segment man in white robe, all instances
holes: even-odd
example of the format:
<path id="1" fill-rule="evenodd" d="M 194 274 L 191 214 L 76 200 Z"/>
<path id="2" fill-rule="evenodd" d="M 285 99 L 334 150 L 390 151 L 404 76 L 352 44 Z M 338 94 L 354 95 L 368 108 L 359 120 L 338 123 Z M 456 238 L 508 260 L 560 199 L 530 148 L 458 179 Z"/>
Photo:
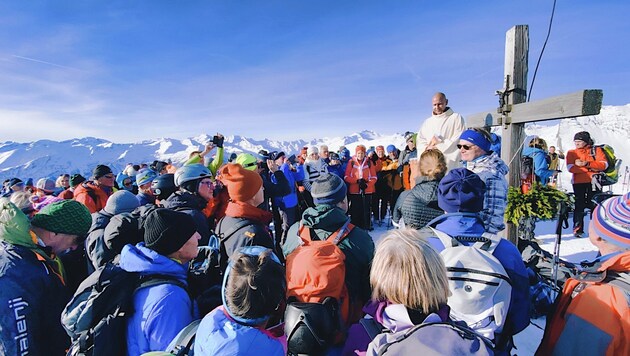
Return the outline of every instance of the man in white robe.
<path id="1" fill-rule="evenodd" d="M 424 121 L 419 130 L 416 141 L 418 156 L 427 149 L 438 149 L 444 154 L 448 169 L 460 167 L 460 156 L 459 151 L 456 146 L 459 140 L 459 137 L 466 128 L 464 118 L 459 114 L 454 112 L 448 105 L 448 101 L 444 93 L 438 92 L 432 98 L 433 115 Z"/>

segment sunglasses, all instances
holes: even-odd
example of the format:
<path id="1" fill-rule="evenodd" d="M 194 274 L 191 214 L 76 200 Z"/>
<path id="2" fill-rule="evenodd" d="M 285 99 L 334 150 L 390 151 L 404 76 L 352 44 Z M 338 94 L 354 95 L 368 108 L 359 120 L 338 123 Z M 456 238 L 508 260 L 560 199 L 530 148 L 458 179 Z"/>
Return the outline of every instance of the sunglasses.
<path id="1" fill-rule="evenodd" d="M 463 149 L 467 151 L 468 150 L 469 150 L 474 146 L 476 145 L 464 145 L 458 144 L 455 146 L 459 149 L 463 148 Z"/>

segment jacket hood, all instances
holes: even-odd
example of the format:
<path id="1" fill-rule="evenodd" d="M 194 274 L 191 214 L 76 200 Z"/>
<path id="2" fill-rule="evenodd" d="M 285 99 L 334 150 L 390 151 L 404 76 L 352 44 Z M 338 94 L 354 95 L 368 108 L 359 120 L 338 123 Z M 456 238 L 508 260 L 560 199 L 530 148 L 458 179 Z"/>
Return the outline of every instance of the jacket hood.
<path id="1" fill-rule="evenodd" d="M 171 209 L 184 208 L 188 208 L 198 210 L 202 210 L 206 207 L 207 203 L 203 198 L 194 194 L 187 192 L 177 191 L 170 195 L 166 200 L 162 201 L 163 207 Z"/>
<path id="2" fill-rule="evenodd" d="M 488 171 L 492 173 L 497 173 L 503 176 L 509 172 L 509 168 L 501 158 L 495 153 L 492 153 L 488 155 L 481 156 L 474 160 L 465 164 L 465 167 L 472 171 L 476 172 L 481 170 Z"/>
<path id="3" fill-rule="evenodd" d="M 6 198 L 0 198 L 0 239 L 12 244 L 33 248 L 37 247 L 30 233 L 30 223 L 26 215 L 18 208 Z"/>
<path id="4" fill-rule="evenodd" d="M 130 272 L 138 272 L 142 275 L 146 275 L 157 274 L 176 277 L 182 281 L 186 281 L 188 267 L 188 263 L 184 264 L 179 263 L 148 248 L 142 242 L 134 246 L 130 244 L 124 246 L 120 258 L 120 265 L 123 270 Z"/>
<path id="5" fill-rule="evenodd" d="M 420 177 L 426 179 L 417 179 L 416 184 L 410 191 L 414 197 L 428 205 L 428 203 L 433 202 L 437 202 L 437 187 L 439 182 L 435 180 L 427 180 L 426 177 Z M 437 204 L 434 208 L 438 209 Z"/>
<path id="6" fill-rule="evenodd" d="M 335 206 L 325 205 L 318 205 L 317 207 L 305 209 L 302 219 L 302 223 L 306 226 L 327 231 L 335 231 L 349 219 L 344 212 L 339 208 Z"/>
<path id="7" fill-rule="evenodd" d="M 406 330 L 414 326 L 408 311 L 404 305 L 400 304 L 392 304 L 387 306 L 383 309 L 381 317 L 380 317 L 382 325 L 394 333 Z M 437 313 L 432 313 L 426 316 L 422 323 L 441 322 L 447 321 L 450 309 L 444 304 Z"/>
<path id="8" fill-rule="evenodd" d="M 432 113 L 432 115 L 433 117 L 446 118 L 450 117 L 454 112 L 450 107 L 446 107 L 444 112 L 442 114 L 438 114 L 438 115 Z"/>

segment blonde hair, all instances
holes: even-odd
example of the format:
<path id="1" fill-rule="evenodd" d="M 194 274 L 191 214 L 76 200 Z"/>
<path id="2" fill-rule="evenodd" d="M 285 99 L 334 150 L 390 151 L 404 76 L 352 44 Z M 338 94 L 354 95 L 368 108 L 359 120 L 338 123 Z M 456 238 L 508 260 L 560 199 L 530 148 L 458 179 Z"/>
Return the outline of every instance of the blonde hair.
<path id="1" fill-rule="evenodd" d="M 59 188 L 61 187 L 66 188 L 62 185 L 62 181 L 64 178 L 68 179 L 70 178 L 68 174 L 63 174 L 59 176 L 58 176 L 55 182 L 55 187 Z"/>
<path id="2" fill-rule="evenodd" d="M 403 229 L 401 230 L 393 230 L 384 237 L 377 246 L 370 274 L 370 282 L 373 289 L 372 296 L 373 300 L 386 301 L 402 305 L 426 314 L 439 310 L 440 306 L 445 305 L 450 294 L 445 266 L 441 257 L 415 229 Z"/>
<path id="3" fill-rule="evenodd" d="M 436 149 L 428 149 L 422 153 L 418 162 L 418 170 L 420 175 L 428 177 L 431 180 L 441 180 L 446 173 L 447 169 L 445 158 L 442 152 Z"/>
<path id="4" fill-rule="evenodd" d="M 537 147 L 545 151 L 547 151 L 548 150 L 546 141 L 543 139 L 539 137 L 536 137 L 532 139 L 529 144 L 529 147 Z"/>

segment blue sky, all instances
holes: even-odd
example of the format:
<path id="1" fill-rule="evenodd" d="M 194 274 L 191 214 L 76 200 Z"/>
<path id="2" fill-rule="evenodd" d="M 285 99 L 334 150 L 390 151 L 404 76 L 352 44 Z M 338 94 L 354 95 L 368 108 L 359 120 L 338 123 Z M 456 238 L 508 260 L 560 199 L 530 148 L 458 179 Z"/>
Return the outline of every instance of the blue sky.
<path id="1" fill-rule="evenodd" d="M 41 139 L 59 140 L 89 136 L 104 138 L 115 142 L 133 142 L 160 137 L 182 138 L 218 132 L 258 138 L 287 139 L 339 136 L 366 129 L 388 134 L 416 129 L 429 114 L 432 93 L 444 90 L 453 108 L 465 116 L 498 106 L 494 91 L 502 87 L 505 34 L 512 25 L 527 24 L 530 31 L 529 82 L 545 38 L 553 0 L 493 1 L 181 1 L 12 1 L 0 1 L 0 141 L 26 142 Z M 558 0 L 553 28 L 531 95 L 533 100 L 589 89 L 604 89 L 604 105 L 630 104 L 630 2 Z"/>

